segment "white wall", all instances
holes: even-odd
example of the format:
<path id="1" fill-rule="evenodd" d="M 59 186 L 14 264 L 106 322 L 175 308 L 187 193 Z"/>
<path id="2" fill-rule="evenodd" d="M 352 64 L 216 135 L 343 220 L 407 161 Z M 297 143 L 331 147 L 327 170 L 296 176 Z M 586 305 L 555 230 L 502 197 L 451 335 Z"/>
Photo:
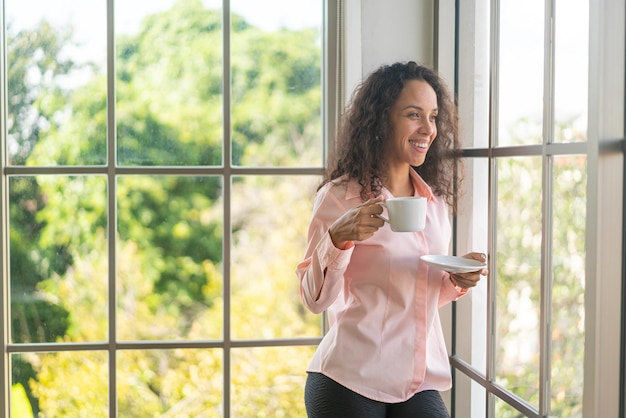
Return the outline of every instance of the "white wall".
<path id="1" fill-rule="evenodd" d="M 434 0 L 345 0 L 345 34 L 346 58 L 345 77 L 346 96 L 348 100 L 354 88 L 362 79 L 381 65 L 401 61 L 412 60 L 422 64 L 433 66 L 434 54 Z"/>

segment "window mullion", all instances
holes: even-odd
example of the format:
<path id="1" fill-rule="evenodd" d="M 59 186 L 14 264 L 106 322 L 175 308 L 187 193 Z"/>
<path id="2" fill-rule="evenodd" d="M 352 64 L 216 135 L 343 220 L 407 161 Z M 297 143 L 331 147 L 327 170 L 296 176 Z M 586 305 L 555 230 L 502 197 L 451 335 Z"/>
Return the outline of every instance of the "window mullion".
<path id="1" fill-rule="evenodd" d="M 541 416 L 549 416 L 551 393 L 551 319 L 552 297 L 552 214 L 553 185 L 552 176 L 553 158 L 548 156 L 547 145 L 554 142 L 554 85 L 555 37 L 554 0 L 545 0 L 544 27 L 544 73 L 542 162 L 542 248 L 541 253 L 540 342 L 539 393 L 539 411 Z"/>
<path id="2" fill-rule="evenodd" d="M 231 42 L 231 15 L 230 0 L 222 0 L 222 32 L 223 40 L 222 56 L 223 68 L 222 72 L 223 126 L 222 156 L 223 162 L 223 175 L 222 179 L 223 193 L 223 269 L 223 364 L 223 413 L 226 418 L 231 417 L 231 294 L 231 209 L 232 181 L 231 110 Z"/>
<path id="3" fill-rule="evenodd" d="M 0 398 L 1 402 L 0 415 L 8 417 L 10 412 L 11 372 L 10 357 L 6 347 L 10 341 L 10 325 L 9 316 L 10 304 L 9 297 L 10 293 L 9 264 L 8 206 L 9 202 L 8 193 L 8 181 L 6 173 L 7 159 L 7 80 L 6 51 L 6 25 L 4 9 L 4 2 L 2 2 L 0 13 L 0 22 L 2 26 L 0 33 L 0 148 L 0 240 L 1 244 L 0 257 L 2 269 L 0 273 L 1 278 L 0 317 L 2 321 L 2 330 L 0 334 L 0 339 L 3 349 L 2 359 L 0 363 Z"/>
<path id="4" fill-rule="evenodd" d="M 496 219 L 497 209 L 497 162 L 491 150 L 498 144 L 498 111 L 497 100 L 499 93 L 499 43 L 500 39 L 499 18 L 499 0 L 491 0 L 490 21 L 491 30 L 490 43 L 490 62 L 491 74 L 490 78 L 489 139 L 489 158 L 488 179 L 489 211 L 488 222 L 489 236 L 488 245 L 490 257 L 489 262 L 489 268 L 492 273 L 488 283 L 487 302 L 487 320 L 486 365 L 486 380 L 491 383 L 495 382 L 496 374 L 495 356 L 496 348 L 496 289 L 497 273 L 495 267 L 497 263 L 497 253 L 496 249 L 497 237 Z M 487 417 L 495 417 L 495 400 L 488 389 L 485 400 L 486 404 Z"/>
<path id="5" fill-rule="evenodd" d="M 116 55 L 115 34 L 115 7 L 114 0 L 107 0 L 107 17 L 106 21 L 107 39 L 107 134 L 107 207 L 108 217 L 107 230 L 108 239 L 107 243 L 108 249 L 108 349 L 109 371 L 109 416 L 117 416 L 117 328 L 117 288 L 116 283 L 117 267 L 117 209 L 116 186 L 117 182 L 116 173 L 117 162 L 116 107 L 115 79 L 116 74 L 115 59 Z"/>

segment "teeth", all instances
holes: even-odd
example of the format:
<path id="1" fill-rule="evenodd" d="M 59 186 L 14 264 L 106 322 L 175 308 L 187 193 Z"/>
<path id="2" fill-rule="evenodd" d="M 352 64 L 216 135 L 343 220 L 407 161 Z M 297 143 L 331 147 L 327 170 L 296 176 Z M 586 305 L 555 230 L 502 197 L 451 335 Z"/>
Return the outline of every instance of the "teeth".
<path id="1" fill-rule="evenodd" d="M 428 143 L 424 142 L 409 141 L 411 144 L 417 147 L 425 149 L 428 148 Z"/>

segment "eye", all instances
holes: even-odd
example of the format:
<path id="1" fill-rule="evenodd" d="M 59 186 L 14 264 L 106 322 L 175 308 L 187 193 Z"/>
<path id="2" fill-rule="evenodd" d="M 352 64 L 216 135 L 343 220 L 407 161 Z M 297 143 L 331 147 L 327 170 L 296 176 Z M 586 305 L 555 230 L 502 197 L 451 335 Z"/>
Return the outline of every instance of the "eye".
<path id="1" fill-rule="evenodd" d="M 412 112 L 407 115 L 410 118 L 414 118 L 412 119 L 419 118 L 419 114 L 415 112 Z"/>

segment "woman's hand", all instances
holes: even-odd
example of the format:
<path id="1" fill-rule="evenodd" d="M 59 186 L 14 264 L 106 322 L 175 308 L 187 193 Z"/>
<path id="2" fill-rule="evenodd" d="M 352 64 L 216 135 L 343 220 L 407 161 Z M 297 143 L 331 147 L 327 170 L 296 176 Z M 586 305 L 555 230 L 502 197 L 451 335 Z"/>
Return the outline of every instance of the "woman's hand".
<path id="1" fill-rule="evenodd" d="M 482 275 L 488 275 L 488 269 L 484 268 L 475 272 L 463 273 L 450 273 L 450 277 L 453 283 L 457 286 L 461 288 L 466 289 L 476 286 L 480 280 Z M 482 262 L 486 262 L 487 260 L 486 255 L 482 253 L 471 252 L 463 256 L 464 258 L 473 259 Z"/>
<path id="2" fill-rule="evenodd" d="M 329 232 L 334 245 L 338 248 L 345 249 L 349 242 L 354 241 L 362 241 L 369 238 L 380 228 L 384 225 L 384 221 L 375 215 L 383 213 L 383 207 L 377 203 L 384 201 L 380 195 L 378 198 L 371 199 L 360 205 L 346 212 L 331 225 Z"/>

